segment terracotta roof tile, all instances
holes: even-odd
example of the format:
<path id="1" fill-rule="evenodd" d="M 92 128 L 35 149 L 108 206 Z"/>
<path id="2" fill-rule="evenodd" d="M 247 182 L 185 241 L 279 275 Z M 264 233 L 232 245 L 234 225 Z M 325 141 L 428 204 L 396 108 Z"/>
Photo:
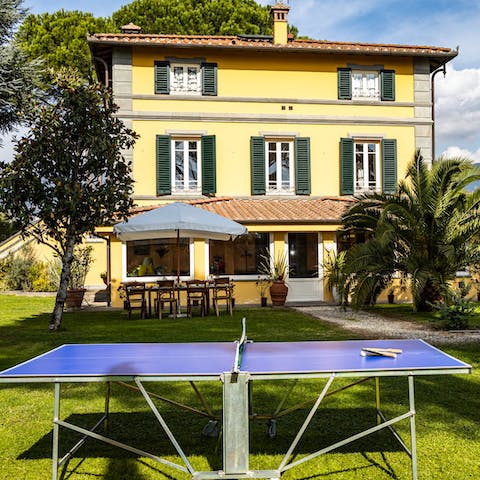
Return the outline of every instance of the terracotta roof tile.
<path id="1" fill-rule="evenodd" d="M 156 34 L 119 34 L 99 33 L 93 35 L 88 38 L 89 43 L 94 44 L 165 46 L 182 48 L 189 47 L 208 47 L 240 49 L 255 49 L 279 51 L 295 51 L 304 50 L 331 53 L 343 52 L 353 54 L 409 55 L 432 56 L 442 56 L 453 57 L 457 55 L 456 51 L 446 47 L 406 45 L 361 43 L 347 42 L 336 42 L 324 40 L 315 40 L 299 39 L 290 41 L 286 44 L 274 44 L 269 36 L 249 36 L 245 35 L 231 36 L 203 35 L 178 35 Z"/>
<path id="2" fill-rule="evenodd" d="M 340 197 L 276 199 L 241 199 L 225 197 L 211 199 L 193 200 L 186 202 L 243 224 L 339 224 L 341 216 L 346 209 L 355 201 L 352 197 Z M 159 207 L 155 206 L 140 207 L 133 209 L 132 214 L 138 214 Z"/>

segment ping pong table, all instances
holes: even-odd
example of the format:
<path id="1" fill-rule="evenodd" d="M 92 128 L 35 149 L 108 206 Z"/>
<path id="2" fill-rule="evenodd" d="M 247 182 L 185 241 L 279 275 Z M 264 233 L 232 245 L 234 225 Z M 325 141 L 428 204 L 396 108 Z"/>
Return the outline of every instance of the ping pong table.
<path id="1" fill-rule="evenodd" d="M 280 478 L 283 473 L 303 463 L 382 429 L 389 429 L 411 459 L 412 480 L 418 480 L 417 469 L 414 380 L 415 376 L 471 373 L 471 366 L 420 340 L 374 340 L 279 342 L 254 342 L 247 340 L 244 326 L 242 338 L 235 342 L 181 343 L 72 344 L 61 346 L 0 373 L 0 383 L 48 382 L 54 384 L 52 479 L 57 480 L 60 466 L 66 463 L 89 437 L 96 439 L 167 465 L 198 479 Z M 221 382 L 223 399 L 223 469 L 216 471 L 196 471 L 154 401 L 154 396 L 145 389 L 148 382 L 163 382 L 182 381 L 195 382 L 212 380 Z M 250 401 L 249 388 L 254 380 L 320 379 L 321 386 L 310 410 L 277 468 L 268 470 L 251 470 L 249 466 L 249 427 Z M 350 376 L 354 381 L 351 386 L 372 377 L 375 382 L 376 420 L 370 428 L 295 460 L 293 454 L 317 410 L 336 380 Z M 129 382 L 140 392 L 181 459 L 181 463 L 176 463 L 110 438 L 95 431 L 108 419 L 110 391 L 109 386 L 111 382 Z M 105 410 L 96 425 L 89 430 L 60 419 L 61 384 L 75 382 L 105 382 L 107 386 Z M 380 406 L 380 378 L 404 376 L 408 378 L 408 411 L 388 420 Z M 59 458 L 59 437 L 60 427 L 78 432 L 84 436 L 63 458 Z M 361 356 L 362 347 L 402 350 L 395 358 L 378 355 Z M 409 419 L 410 427 L 409 447 L 395 429 L 394 424 Z"/>

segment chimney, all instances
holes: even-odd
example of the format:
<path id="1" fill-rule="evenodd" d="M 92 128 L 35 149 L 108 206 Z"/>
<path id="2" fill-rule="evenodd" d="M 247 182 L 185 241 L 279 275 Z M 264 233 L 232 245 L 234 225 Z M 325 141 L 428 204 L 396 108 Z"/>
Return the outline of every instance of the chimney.
<path id="1" fill-rule="evenodd" d="M 288 43 L 288 14 L 290 7 L 284 4 L 280 1 L 275 5 L 271 7 L 270 11 L 273 21 L 273 43 L 276 44 L 284 45 Z"/>
<path id="2" fill-rule="evenodd" d="M 129 24 L 125 25 L 124 24 L 121 28 L 122 33 L 127 34 L 136 34 L 141 33 L 141 27 L 137 26 L 131 22 Z"/>

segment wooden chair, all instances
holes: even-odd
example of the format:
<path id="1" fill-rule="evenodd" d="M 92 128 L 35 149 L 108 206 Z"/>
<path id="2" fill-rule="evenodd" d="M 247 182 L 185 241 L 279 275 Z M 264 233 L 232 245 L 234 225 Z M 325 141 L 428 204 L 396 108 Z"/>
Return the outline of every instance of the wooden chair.
<path id="1" fill-rule="evenodd" d="M 147 311 L 146 292 L 146 288 L 145 283 L 141 282 L 131 282 L 126 284 L 125 285 L 125 289 L 126 297 L 125 306 L 128 312 L 128 318 L 131 319 L 132 313 L 134 309 L 139 309 L 142 320 L 146 317 Z"/>
<path id="2" fill-rule="evenodd" d="M 226 305 L 227 312 L 233 315 L 232 285 L 230 281 L 229 277 L 219 277 L 214 279 L 213 294 L 213 306 L 215 310 L 217 316 L 219 316 L 219 301 L 225 301 Z"/>
<path id="3" fill-rule="evenodd" d="M 187 290 L 187 313 L 189 317 L 192 317 L 193 308 L 196 306 L 200 306 L 200 310 L 202 317 L 206 315 L 207 288 L 206 282 L 202 280 L 194 280 L 186 282 Z"/>
<path id="4" fill-rule="evenodd" d="M 155 311 L 158 315 L 158 319 L 162 319 L 162 311 L 165 303 L 170 305 L 170 312 L 175 320 L 177 314 L 178 308 L 178 304 L 175 290 L 174 285 L 174 280 L 161 280 L 156 282 L 157 286 L 157 296 L 155 300 Z"/>

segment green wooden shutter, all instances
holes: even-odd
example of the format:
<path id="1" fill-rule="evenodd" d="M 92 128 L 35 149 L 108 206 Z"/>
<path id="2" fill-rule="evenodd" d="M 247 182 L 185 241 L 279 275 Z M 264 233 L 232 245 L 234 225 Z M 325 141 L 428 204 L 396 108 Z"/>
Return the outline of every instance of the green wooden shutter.
<path id="1" fill-rule="evenodd" d="M 295 184 L 296 194 L 301 195 L 308 195 L 311 193 L 310 168 L 310 138 L 306 137 L 295 138 Z"/>
<path id="2" fill-rule="evenodd" d="M 382 139 L 382 185 L 383 193 L 392 194 L 395 192 L 397 183 L 397 150 L 396 139 Z"/>
<path id="3" fill-rule="evenodd" d="M 216 138 L 213 134 L 208 136 L 202 136 L 202 195 L 211 195 L 216 193 Z"/>
<path id="4" fill-rule="evenodd" d="M 154 88 L 155 94 L 169 94 L 170 90 L 170 80 L 169 82 L 170 74 L 170 63 L 167 61 L 156 61 L 154 65 Z"/>
<path id="5" fill-rule="evenodd" d="M 266 193 L 266 183 L 265 160 L 265 141 L 264 137 L 251 137 L 251 187 L 252 195 L 262 195 Z"/>
<path id="6" fill-rule="evenodd" d="M 215 96 L 217 95 L 217 63 L 202 63 L 202 95 L 206 95 Z"/>
<path id="7" fill-rule="evenodd" d="M 157 135 L 156 140 L 156 183 L 157 195 L 166 195 L 171 194 L 171 140 L 169 135 Z"/>
<path id="8" fill-rule="evenodd" d="M 354 143 L 352 138 L 341 138 L 340 147 L 340 183 L 341 181 L 340 190 L 342 195 L 354 195 Z"/>
<path id="9" fill-rule="evenodd" d="M 390 101 L 395 101 L 395 71 L 391 70 L 383 70 L 380 72 L 381 94 L 381 100 Z"/>
<path id="10" fill-rule="evenodd" d="M 338 68 L 338 99 L 352 99 L 352 80 L 351 69 L 347 68 Z"/>

